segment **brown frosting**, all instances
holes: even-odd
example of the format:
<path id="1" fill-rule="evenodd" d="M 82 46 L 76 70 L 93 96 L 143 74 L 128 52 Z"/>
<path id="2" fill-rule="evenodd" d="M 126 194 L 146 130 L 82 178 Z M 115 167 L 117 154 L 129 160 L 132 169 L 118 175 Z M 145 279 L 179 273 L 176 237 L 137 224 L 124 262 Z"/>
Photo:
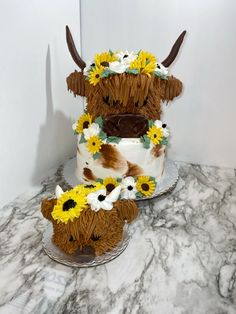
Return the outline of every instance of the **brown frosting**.
<path id="1" fill-rule="evenodd" d="M 138 138 L 146 133 L 148 129 L 148 122 L 146 118 L 144 116 L 135 114 L 130 114 L 126 113 L 128 114 L 117 114 L 111 115 L 106 118 L 104 122 L 103 129 L 105 133 L 109 136 L 115 136 L 125 138 Z"/>

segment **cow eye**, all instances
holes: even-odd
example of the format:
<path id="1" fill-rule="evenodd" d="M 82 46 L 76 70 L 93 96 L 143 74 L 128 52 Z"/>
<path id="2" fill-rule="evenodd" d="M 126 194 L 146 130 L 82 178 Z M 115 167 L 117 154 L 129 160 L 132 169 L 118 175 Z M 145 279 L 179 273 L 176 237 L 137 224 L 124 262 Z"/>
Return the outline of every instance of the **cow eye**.
<path id="1" fill-rule="evenodd" d="M 103 101 L 108 105 L 110 105 L 109 100 L 109 96 L 105 96 L 104 98 L 103 96 Z"/>
<path id="2" fill-rule="evenodd" d="M 94 241 L 98 241 L 100 238 L 100 236 L 92 234 L 94 235 L 91 236 L 91 240 Z"/>
<path id="3" fill-rule="evenodd" d="M 147 105 L 148 99 L 148 97 L 147 97 L 144 99 L 143 106 Z"/>

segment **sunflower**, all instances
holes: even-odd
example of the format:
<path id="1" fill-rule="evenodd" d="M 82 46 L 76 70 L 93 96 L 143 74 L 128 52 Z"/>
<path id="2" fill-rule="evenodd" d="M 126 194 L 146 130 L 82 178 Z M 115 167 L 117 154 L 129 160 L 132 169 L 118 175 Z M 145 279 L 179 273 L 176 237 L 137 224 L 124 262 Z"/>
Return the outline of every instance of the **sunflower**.
<path id="1" fill-rule="evenodd" d="M 98 190 L 106 188 L 104 186 L 104 185 L 99 182 L 91 182 L 93 183 L 83 184 L 77 185 L 74 189 L 77 194 L 83 194 L 87 196 L 89 193 L 94 192 Z"/>
<path id="2" fill-rule="evenodd" d="M 161 128 L 159 128 L 155 125 L 151 126 L 147 132 L 147 135 L 153 143 L 155 145 L 159 144 L 163 138 L 163 129 Z"/>
<path id="3" fill-rule="evenodd" d="M 108 177 L 103 180 L 103 184 L 105 187 L 108 193 L 110 193 L 117 185 L 118 187 L 118 183 L 116 179 L 112 177 Z"/>
<path id="4" fill-rule="evenodd" d="M 157 61 L 156 62 L 156 57 L 152 54 L 148 52 L 142 51 L 141 50 L 138 56 L 138 58 L 142 59 L 142 60 L 144 59 L 146 63 L 156 63 Z"/>
<path id="5" fill-rule="evenodd" d="M 88 138 L 87 147 L 88 151 L 92 154 L 95 154 L 99 152 L 103 143 L 101 139 L 96 135 L 95 135 Z"/>
<path id="6" fill-rule="evenodd" d="M 136 183 L 136 187 L 139 192 L 140 192 L 145 196 L 151 196 L 153 193 L 155 189 L 156 185 L 154 180 L 151 180 L 149 176 L 138 176 Z"/>
<path id="7" fill-rule="evenodd" d="M 80 134 L 81 133 L 83 133 L 83 129 L 88 128 L 92 123 L 92 118 L 88 112 L 87 114 L 83 114 L 79 119 L 77 122 L 76 128 L 76 132 Z"/>
<path id="8" fill-rule="evenodd" d="M 100 54 L 96 54 L 94 60 L 97 67 L 104 66 L 104 67 L 108 67 L 110 62 L 118 61 L 118 59 L 115 55 L 110 53 L 111 52 L 104 52 Z"/>
<path id="9" fill-rule="evenodd" d="M 101 76 L 104 70 L 104 67 L 102 66 L 97 66 L 95 67 L 90 71 L 89 76 L 89 80 L 90 84 L 94 85 L 95 86 L 98 82 L 99 84 L 100 79 L 102 78 Z"/>
<path id="10" fill-rule="evenodd" d="M 129 69 L 135 69 L 139 71 L 139 73 L 145 74 L 149 76 L 155 71 L 156 67 L 156 60 L 155 56 L 150 53 L 143 51 L 141 51 L 138 56 L 138 58 L 131 62 L 130 65 Z"/>
<path id="11" fill-rule="evenodd" d="M 61 222 L 67 224 L 69 220 L 73 221 L 74 219 L 79 217 L 82 211 L 87 207 L 87 202 L 86 197 L 83 193 L 77 194 L 75 190 L 76 189 L 73 189 L 64 193 L 63 193 L 57 201 L 57 204 L 55 205 L 51 215 L 52 215 L 53 219 L 58 221 L 57 222 L 57 223 Z"/>
<path id="12" fill-rule="evenodd" d="M 151 62 L 147 64 L 146 65 L 145 67 L 141 69 L 141 73 L 145 74 L 150 77 L 152 73 L 153 73 L 156 67 L 156 63 L 152 62 Z"/>

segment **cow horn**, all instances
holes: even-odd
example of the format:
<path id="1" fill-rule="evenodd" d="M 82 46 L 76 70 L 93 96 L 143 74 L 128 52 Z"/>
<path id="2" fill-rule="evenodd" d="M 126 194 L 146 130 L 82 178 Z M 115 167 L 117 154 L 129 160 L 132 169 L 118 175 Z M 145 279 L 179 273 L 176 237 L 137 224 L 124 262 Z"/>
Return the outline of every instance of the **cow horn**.
<path id="1" fill-rule="evenodd" d="M 68 26 L 66 26 L 66 39 L 68 47 L 68 48 L 72 57 L 75 62 L 79 67 L 82 71 L 86 66 L 86 64 L 82 59 L 78 53 L 75 45 L 74 42 L 72 35 Z"/>
<path id="2" fill-rule="evenodd" d="M 56 198 L 59 199 L 64 192 L 60 186 L 58 185 L 57 185 L 55 190 Z"/>
<path id="3" fill-rule="evenodd" d="M 176 57 L 178 53 L 184 38 L 186 33 L 186 30 L 182 32 L 174 44 L 168 56 L 162 63 L 165 67 L 169 67 L 172 64 Z"/>

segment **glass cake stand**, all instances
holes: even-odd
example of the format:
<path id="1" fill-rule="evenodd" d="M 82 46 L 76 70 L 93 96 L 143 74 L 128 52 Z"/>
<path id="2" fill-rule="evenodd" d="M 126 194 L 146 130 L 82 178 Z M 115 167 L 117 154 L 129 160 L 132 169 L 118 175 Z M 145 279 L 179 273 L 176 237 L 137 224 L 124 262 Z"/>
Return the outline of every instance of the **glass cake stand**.
<path id="1" fill-rule="evenodd" d="M 53 229 L 52 225 L 48 224 L 44 232 L 42 241 L 44 250 L 47 255 L 52 259 L 58 262 L 67 266 L 74 267 L 84 268 L 96 266 L 104 264 L 114 259 L 120 255 L 126 248 L 129 242 L 130 237 L 127 229 L 127 225 L 124 226 L 123 240 L 112 250 L 100 256 L 96 256 L 89 261 L 84 261 L 84 256 L 77 253 L 72 254 L 68 254 L 59 249 L 56 245 L 54 245 L 52 241 Z"/>
<path id="2" fill-rule="evenodd" d="M 177 167 L 173 161 L 167 159 L 165 161 L 164 174 L 160 181 L 157 184 L 155 191 L 152 196 L 148 197 L 141 198 L 137 198 L 136 201 L 140 201 L 149 200 L 163 195 L 172 191 L 175 187 L 178 181 L 179 176 Z M 79 184 L 78 180 L 75 174 L 76 166 L 76 157 L 67 161 L 63 168 L 63 175 L 64 179 L 68 185 L 72 188 Z"/>

